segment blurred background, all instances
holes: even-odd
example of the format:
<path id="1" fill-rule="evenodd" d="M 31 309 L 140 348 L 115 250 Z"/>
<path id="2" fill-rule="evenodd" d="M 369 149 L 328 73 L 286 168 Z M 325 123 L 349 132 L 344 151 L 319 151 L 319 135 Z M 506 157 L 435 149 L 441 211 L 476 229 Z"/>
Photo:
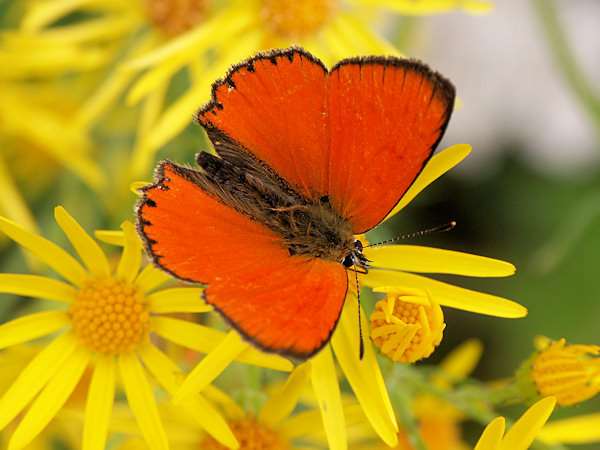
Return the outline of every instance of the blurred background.
<path id="1" fill-rule="evenodd" d="M 464 162 L 430 186 L 404 210 L 378 230 L 370 241 L 411 233 L 455 220 L 457 225 L 451 232 L 415 238 L 410 242 L 478 254 L 514 262 L 517 274 L 507 279 L 439 278 L 462 286 L 512 299 L 529 308 L 529 316 L 513 321 L 445 309 L 448 326 L 440 348 L 425 364 L 435 362 L 459 343 L 471 337 L 481 339 L 486 349 L 475 375 L 485 380 L 509 377 L 532 351 L 533 337 L 540 334 L 574 343 L 599 344 L 600 314 L 600 3 L 595 0 L 548 1 L 436 2 L 451 5 L 432 12 L 418 9 L 424 2 L 340 1 L 349 19 L 315 38 L 296 31 L 286 34 L 272 27 L 254 36 L 255 25 L 266 17 L 257 1 L 234 2 L 218 11 L 219 23 L 208 22 L 210 4 L 194 9 L 194 2 L 107 2 L 14 1 L 4 0 L 0 10 L 0 213 L 59 243 L 67 242 L 53 219 L 53 207 L 61 204 L 88 230 L 117 229 L 123 220 L 132 220 L 136 195 L 128 188 L 134 181 L 151 181 L 154 164 L 162 158 L 192 162 L 194 153 L 210 147 L 200 127 L 191 124 L 191 112 L 208 98 L 210 84 L 230 64 L 260 49 L 300 42 L 330 65 L 345 56 L 369 53 L 395 53 L 422 59 L 452 80 L 458 91 L 458 103 L 440 149 L 459 143 L 470 143 L 474 149 Z M 41 272 L 45 270 L 0 235 L 0 269 L 4 272 Z M 13 317 L 38 306 L 3 294 L 0 318 Z M 574 409 L 557 411 L 553 417 L 600 410 L 600 401 L 593 399 Z M 213 27 L 190 43 L 184 39 L 199 28 L 194 13 Z"/>

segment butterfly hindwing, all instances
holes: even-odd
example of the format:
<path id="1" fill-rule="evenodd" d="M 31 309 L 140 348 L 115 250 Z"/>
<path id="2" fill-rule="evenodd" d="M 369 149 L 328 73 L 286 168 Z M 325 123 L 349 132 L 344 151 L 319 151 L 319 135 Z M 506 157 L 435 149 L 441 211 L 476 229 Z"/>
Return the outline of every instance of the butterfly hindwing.
<path id="1" fill-rule="evenodd" d="M 345 298 L 347 283 L 346 271 L 341 264 L 317 259 L 291 255 L 282 237 L 258 221 L 224 203 L 201 186 L 211 182 L 204 173 L 166 161 L 158 166 L 155 183 L 144 188 L 142 197 L 138 204 L 138 229 L 155 264 L 180 279 L 209 284 L 205 291 L 205 299 L 248 339 L 259 347 L 291 356 L 308 357 L 322 347 L 334 329 Z"/>

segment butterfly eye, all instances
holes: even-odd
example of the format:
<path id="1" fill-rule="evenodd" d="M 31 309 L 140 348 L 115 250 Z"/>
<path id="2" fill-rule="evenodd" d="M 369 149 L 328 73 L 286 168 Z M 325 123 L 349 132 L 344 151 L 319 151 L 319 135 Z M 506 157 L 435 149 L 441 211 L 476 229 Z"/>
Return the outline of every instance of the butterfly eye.
<path id="1" fill-rule="evenodd" d="M 355 239 L 354 243 L 355 251 L 360 252 L 358 253 L 362 252 L 363 248 L 362 242 L 360 240 L 356 239 Z"/>

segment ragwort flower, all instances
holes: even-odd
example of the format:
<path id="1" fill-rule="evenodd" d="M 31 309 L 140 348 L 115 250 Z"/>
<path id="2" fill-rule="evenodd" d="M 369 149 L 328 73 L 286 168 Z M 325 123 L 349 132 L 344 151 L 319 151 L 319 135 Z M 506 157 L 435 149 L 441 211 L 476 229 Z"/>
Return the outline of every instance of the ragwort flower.
<path id="1" fill-rule="evenodd" d="M 101 248 L 61 206 L 55 209 L 56 219 L 85 265 L 51 242 L 28 231 L 10 220 L 0 217 L 0 230 L 51 267 L 69 282 L 35 275 L 15 274 L 0 274 L 0 291 L 56 301 L 59 307 L 18 318 L 0 326 L 0 348 L 5 348 L 58 332 L 57 336 L 30 362 L 0 400 L 0 429 L 4 428 L 23 412 L 23 416 L 9 442 L 9 449 L 23 448 L 43 429 L 62 407 L 75 388 L 87 367 L 94 367 L 87 398 L 83 431 L 83 448 L 104 448 L 118 375 L 122 382 L 129 405 L 145 440 L 151 448 L 167 448 L 167 440 L 146 369 L 166 392 L 174 394 L 179 384 L 176 365 L 150 341 L 150 333 L 155 333 L 165 338 L 206 353 L 228 338 L 224 333 L 206 327 L 162 315 L 175 312 L 204 312 L 212 309 L 201 301 L 201 288 L 187 287 L 156 289 L 170 278 L 150 265 L 139 271 L 141 260 L 141 244 L 130 221 L 122 223 L 123 252 L 115 272 L 111 273 L 109 262 Z M 221 415 L 201 396 L 193 396 L 182 402 L 181 407 L 218 441 L 229 447 L 238 446 L 235 438 Z M 263 354 L 251 348 L 240 348 L 236 359 L 280 370 L 291 370 L 291 364 L 282 358 Z"/>

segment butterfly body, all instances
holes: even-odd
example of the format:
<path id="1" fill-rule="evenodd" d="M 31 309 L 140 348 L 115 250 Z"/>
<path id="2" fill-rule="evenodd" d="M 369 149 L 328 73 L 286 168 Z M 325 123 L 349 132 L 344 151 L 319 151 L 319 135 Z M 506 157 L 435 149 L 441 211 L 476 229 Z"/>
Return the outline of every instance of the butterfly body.
<path id="1" fill-rule="evenodd" d="M 137 207 L 138 230 L 155 265 L 181 279 L 206 284 L 205 297 L 231 326 L 261 349 L 304 359 L 318 352 L 329 340 L 339 317 L 348 289 L 348 269 L 366 272 L 370 263 L 362 253 L 362 243 L 355 238 L 380 223 L 400 200 L 430 158 L 447 125 L 454 100 L 454 89 L 450 82 L 420 62 L 395 58 L 372 57 L 343 60 L 329 71 L 320 60 L 296 46 L 289 49 L 261 53 L 231 68 L 228 74 L 213 85 L 212 100 L 199 110 L 195 120 L 205 128 L 217 156 L 204 152 L 197 155 L 198 170 L 165 160 L 158 166 L 154 183 L 141 189 L 142 195 Z"/>

